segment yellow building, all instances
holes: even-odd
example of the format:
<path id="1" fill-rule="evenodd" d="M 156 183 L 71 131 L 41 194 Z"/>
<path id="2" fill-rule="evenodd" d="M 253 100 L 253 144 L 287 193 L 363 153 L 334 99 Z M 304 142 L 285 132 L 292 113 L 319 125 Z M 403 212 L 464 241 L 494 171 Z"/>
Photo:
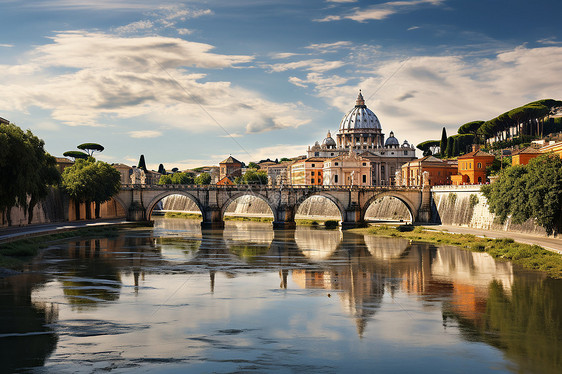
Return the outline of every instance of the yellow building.
<path id="1" fill-rule="evenodd" d="M 323 185 L 323 173 L 324 161 L 327 158 L 317 157 L 311 157 L 309 158 L 296 161 L 290 166 L 291 171 L 290 174 L 291 184 L 296 185 Z"/>
<path id="2" fill-rule="evenodd" d="M 542 154 L 552 152 L 562 158 L 562 142 L 556 142 L 556 143 L 545 146 L 539 149 L 540 153 Z"/>
<path id="3" fill-rule="evenodd" d="M 485 152 L 481 150 L 477 150 L 458 157 L 458 174 L 451 177 L 453 184 L 457 185 L 462 184 L 479 184 L 486 183 L 487 177 L 486 172 L 486 168 L 491 165 L 495 159 L 494 155 Z"/>

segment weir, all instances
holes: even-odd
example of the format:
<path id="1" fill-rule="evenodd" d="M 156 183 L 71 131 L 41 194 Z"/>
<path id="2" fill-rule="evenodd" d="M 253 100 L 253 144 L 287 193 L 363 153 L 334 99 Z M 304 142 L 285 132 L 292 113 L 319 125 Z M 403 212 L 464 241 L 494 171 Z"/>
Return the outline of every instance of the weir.
<path id="1" fill-rule="evenodd" d="M 127 219 L 135 221 L 149 221 L 153 211 L 164 198 L 173 195 L 181 195 L 193 202 L 203 216 L 202 227 L 215 228 L 224 227 L 224 214 L 233 201 L 244 196 L 251 196 L 261 199 L 270 209 L 273 214 L 273 229 L 295 228 L 295 216 L 300 206 L 312 197 L 322 197 L 328 199 L 338 208 L 342 229 L 364 226 L 367 211 L 373 203 L 385 197 L 391 197 L 401 201 L 410 214 L 412 223 L 428 223 L 431 218 L 431 193 L 428 186 L 421 188 L 401 187 L 317 186 L 301 186 L 275 187 L 256 185 L 217 186 L 213 185 L 203 186 L 195 185 L 123 185 L 120 192 L 115 199 L 121 203 L 127 212 Z"/>

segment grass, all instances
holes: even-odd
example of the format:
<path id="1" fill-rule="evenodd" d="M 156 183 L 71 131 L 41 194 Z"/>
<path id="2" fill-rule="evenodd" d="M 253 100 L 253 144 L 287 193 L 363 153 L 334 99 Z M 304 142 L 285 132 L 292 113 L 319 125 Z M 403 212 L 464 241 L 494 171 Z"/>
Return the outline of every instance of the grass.
<path id="1" fill-rule="evenodd" d="M 338 221 L 334 220 L 324 220 L 300 219 L 296 219 L 295 221 L 297 225 L 306 226 L 319 226 L 322 224 L 327 228 L 336 228 L 338 225 Z M 228 215 L 223 217 L 225 221 L 241 221 L 258 222 L 262 222 L 269 223 L 273 221 L 273 217 L 259 217 L 237 216 L 232 216 Z M 196 213 L 176 212 L 166 212 L 164 215 L 165 218 L 197 219 L 201 219 L 202 218 L 201 214 Z"/>
<path id="2" fill-rule="evenodd" d="M 497 259 L 509 261 L 527 268 L 546 272 L 549 277 L 558 279 L 562 279 L 562 255 L 545 249 L 537 245 L 533 245 L 518 243 L 511 239 L 500 239 L 482 238 L 468 234 L 456 234 L 430 230 L 409 225 L 396 226 L 378 225 L 367 228 L 351 230 L 352 232 L 393 237 L 401 237 L 415 241 L 419 241 L 458 246 L 464 249 L 479 252 L 485 252 Z"/>
<path id="3" fill-rule="evenodd" d="M 91 227 L 87 228 L 81 228 L 69 231 L 59 233 L 20 239 L 8 243 L 0 244 L 0 267 L 18 270 L 22 270 L 27 263 L 43 249 L 47 247 L 49 243 L 57 240 L 70 238 L 80 236 L 80 237 L 89 236 L 100 236 L 109 237 L 116 236 L 119 229 L 118 227 Z"/>

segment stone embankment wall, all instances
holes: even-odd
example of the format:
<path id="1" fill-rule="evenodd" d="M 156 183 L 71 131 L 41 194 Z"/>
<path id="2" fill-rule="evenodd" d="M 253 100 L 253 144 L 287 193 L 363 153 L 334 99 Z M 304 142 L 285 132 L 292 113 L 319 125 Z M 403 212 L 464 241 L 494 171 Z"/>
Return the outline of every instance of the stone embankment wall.
<path id="1" fill-rule="evenodd" d="M 33 210 L 33 216 L 31 224 L 38 224 L 69 221 L 76 221 L 76 217 L 74 204 L 63 191 L 57 188 L 52 188 L 49 192 L 47 197 L 36 205 Z M 126 213 L 120 204 L 112 199 L 100 206 L 100 214 L 101 218 L 118 218 L 125 217 Z M 23 226 L 28 225 L 28 221 L 27 210 L 15 207 L 10 210 L 11 222 L 11 226 Z M 0 227 L 8 227 L 8 221 L 6 211 L 0 212 Z M 81 202 L 80 209 L 80 217 L 77 217 L 82 220 L 86 219 L 85 204 Z M 91 212 L 94 213 L 94 205 L 92 202 Z"/>
<path id="2" fill-rule="evenodd" d="M 513 224 L 509 218 L 503 225 L 495 221 L 495 215 L 488 210 L 487 200 L 480 191 L 480 186 L 474 185 L 468 185 L 466 186 L 436 186 L 432 188 L 433 203 L 432 210 L 432 220 L 436 223 L 447 225 L 461 226 L 486 230 L 497 230 L 537 234 L 547 236 L 545 230 L 541 227 L 536 225 L 530 220 L 522 224 Z"/>

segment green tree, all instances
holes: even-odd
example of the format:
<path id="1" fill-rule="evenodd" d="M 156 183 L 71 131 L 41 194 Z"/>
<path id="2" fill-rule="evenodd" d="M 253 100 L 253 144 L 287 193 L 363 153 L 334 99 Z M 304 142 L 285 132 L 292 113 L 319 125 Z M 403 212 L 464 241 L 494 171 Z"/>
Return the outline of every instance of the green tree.
<path id="1" fill-rule="evenodd" d="M 118 193 L 120 188 L 120 173 L 110 165 L 101 161 L 96 161 L 92 156 L 86 160 L 77 160 L 74 165 L 65 169 L 62 176 L 63 182 L 63 186 L 71 198 L 78 202 L 86 202 L 86 218 L 91 219 L 90 203 L 95 202 L 95 217 L 99 218 L 99 208 L 100 204 L 111 199 L 111 197 Z"/>
<path id="2" fill-rule="evenodd" d="M 257 163 L 253 162 L 249 162 L 248 167 L 248 168 L 252 169 L 256 169 L 256 170 L 260 169 L 260 167 Z"/>
<path id="3" fill-rule="evenodd" d="M 166 184 L 194 184 L 194 179 L 195 179 L 192 173 L 183 172 L 177 172 L 179 173 L 175 173 L 161 176 L 159 182 L 157 183 L 161 185 Z"/>
<path id="4" fill-rule="evenodd" d="M 73 158 L 74 160 L 81 159 L 86 159 L 89 157 L 88 154 L 85 153 L 80 151 L 67 151 L 63 153 L 63 156 Z"/>
<path id="5" fill-rule="evenodd" d="M 93 156 L 93 153 L 97 151 L 97 152 L 101 152 L 105 149 L 104 148 L 103 146 L 97 143 L 84 143 L 77 146 L 77 148 L 86 152 L 89 156 Z"/>
<path id="6" fill-rule="evenodd" d="M 443 127 L 442 132 L 442 134 L 440 144 L 440 155 L 441 157 L 445 157 L 446 155 L 447 139 L 447 135 L 445 127 Z"/>
<path id="7" fill-rule="evenodd" d="M 144 170 L 146 173 L 147 169 L 145 159 L 143 154 L 141 154 L 137 168 Z"/>
<path id="8" fill-rule="evenodd" d="M 549 235 L 560 233 L 562 226 L 562 160 L 556 156 L 551 154 L 540 156 L 530 161 L 528 165 L 509 167 L 502 172 L 498 181 L 488 186 L 483 187 L 482 191 L 488 200 L 490 211 L 496 214 L 502 223 L 510 216 L 514 223 L 521 223 L 528 219 L 533 219 L 539 225 L 543 227 Z"/>
<path id="9" fill-rule="evenodd" d="M 441 141 L 437 140 L 427 140 L 417 145 L 417 148 L 423 152 L 423 156 L 433 155 L 432 154 L 436 147 L 439 147 Z"/>
<path id="10" fill-rule="evenodd" d="M 209 185 L 211 182 L 211 177 L 209 173 L 205 172 L 204 172 L 200 174 L 195 178 L 195 184 L 200 185 Z"/>
<path id="11" fill-rule="evenodd" d="M 11 225 L 10 209 L 17 206 L 27 210 L 28 214 L 28 222 L 31 222 L 33 208 L 39 200 L 47 195 L 50 185 L 58 184 L 60 176 L 56 168 L 56 160 L 44 150 L 44 142 L 32 134 L 29 130 L 25 132 L 14 124 L 8 123 L 0 123 L 0 211 L 5 214 L 9 225 Z"/>
<path id="12" fill-rule="evenodd" d="M 454 139 L 453 137 L 449 137 L 447 140 L 446 157 L 451 158 L 449 157 L 453 157 Z"/>
<path id="13" fill-rule="evenodd" d="M 457 137 L 453 137 L 452 136 L 453 140 L 452 157 L 455 157 L 459 155 L 459 138 Z"/>
<path id="14" fill-rule="evenodd" d="M 163 165 L 164 164 L 159 164 L 158 173 L 162 174 L 166 174 L 166 171 Z"/>
<path id="15" fill-rule="evenodd" d="M 459 127 L 458 132 L 458 134 L 471 134 L 476 135 L 479 129 L 484 123 L 484 121 L 474 121 L 466 123 Z"/>
<path id="16" fill-rule="evenodd" d="M 261 171 L 249 170 L 243 175 L 241 182 L 243 184 L 267 184 L 268 180 L 267 174 L 265 171 Z"/>

